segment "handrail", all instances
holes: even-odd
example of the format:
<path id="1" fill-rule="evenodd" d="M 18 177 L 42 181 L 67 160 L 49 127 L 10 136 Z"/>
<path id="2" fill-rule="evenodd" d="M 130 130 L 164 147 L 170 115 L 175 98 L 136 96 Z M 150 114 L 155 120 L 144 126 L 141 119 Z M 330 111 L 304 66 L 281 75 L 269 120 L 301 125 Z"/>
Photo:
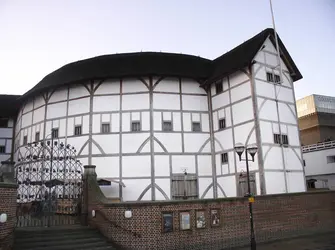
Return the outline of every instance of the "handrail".
<path id="1" fill-rule="evenodd" d="M 107 215 L 100 210 L 95 210 L 96 213 L 98 213 L 107 221 L 113 226 L 116 228 L 119 228 L 126 232 L 130 233 L 134 236 L 140 238 L 142 237 L 140 233 L 134 232 L 131 230 L 124 228 L 116 223 L 106 216 Z"/>
<path id="2" fill-rule="evenodd" d="M 307 152 L 321 149 L 331 148 L 335 147 L 335 141 L 328 141 L 330 142 L 325 142 L 314 144 L 303 146 L 302 149 L 303 152 Z"/>

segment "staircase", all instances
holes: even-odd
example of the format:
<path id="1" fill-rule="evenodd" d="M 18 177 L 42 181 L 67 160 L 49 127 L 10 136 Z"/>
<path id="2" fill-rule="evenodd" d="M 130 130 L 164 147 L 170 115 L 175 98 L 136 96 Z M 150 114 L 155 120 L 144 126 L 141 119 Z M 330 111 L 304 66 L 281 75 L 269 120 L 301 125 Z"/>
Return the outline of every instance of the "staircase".
<path id="1" fill-rule="evenodd" d="M 86 250 L 84 249 L 96 250 L 119 249 L 114 246 L 106 240 L 102 234 L 98 231 L 91 228 L 74 225 L 72 226 L 63 227 L 43 228 L 31 228 L 17 229 L 15 232 L 14 245 L 13 250 L 59 250 L 80 250 L 78 249 Z"/>

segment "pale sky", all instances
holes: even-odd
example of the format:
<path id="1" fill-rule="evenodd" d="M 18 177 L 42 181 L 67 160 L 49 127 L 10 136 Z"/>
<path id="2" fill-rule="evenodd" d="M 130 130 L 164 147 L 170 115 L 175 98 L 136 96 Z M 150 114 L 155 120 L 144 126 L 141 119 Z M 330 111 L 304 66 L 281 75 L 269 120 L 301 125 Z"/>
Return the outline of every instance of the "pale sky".
<path id="1" fill-rule="evenodd" d="M 213 59 L 228 51 L 268 27 L 272 27 L 269 0 L 159 0 L 77 0 L 0 0 L 0 58 L 1 94 L 23 94 L 35 85 L 46 75 L 67 63 L 104 54 L 145 51 L 162 51 L 196 55 L 206 58 Z M 304 78 L 295 84 L 297 98 L 312 94 L 335 95 L 334 79 L 331 74 L 335 71 L 335 0 L 273 0 L 277 31 Z"/>

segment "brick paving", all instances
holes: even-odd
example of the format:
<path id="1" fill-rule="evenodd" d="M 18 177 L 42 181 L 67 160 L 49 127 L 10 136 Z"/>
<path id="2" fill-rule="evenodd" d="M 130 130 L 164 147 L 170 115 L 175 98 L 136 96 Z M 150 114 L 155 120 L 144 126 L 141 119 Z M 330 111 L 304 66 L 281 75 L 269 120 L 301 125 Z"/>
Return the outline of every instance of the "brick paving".
<path id="1" fill-rule="evenodd" d="M 316 235 L 306 237 L 302 237 L 291 239 L 277 241 L 270 243 L 262 244 L 258 244 L 257 246 L 257 250 L 270 250 L 274 249 L 297 250 L 335 250 L 335 232 L 331 233 Z M 244 247 L 240 248 L 236 248 L 236 250 L 248 250 L 251 248 L 249 247 Z"/>

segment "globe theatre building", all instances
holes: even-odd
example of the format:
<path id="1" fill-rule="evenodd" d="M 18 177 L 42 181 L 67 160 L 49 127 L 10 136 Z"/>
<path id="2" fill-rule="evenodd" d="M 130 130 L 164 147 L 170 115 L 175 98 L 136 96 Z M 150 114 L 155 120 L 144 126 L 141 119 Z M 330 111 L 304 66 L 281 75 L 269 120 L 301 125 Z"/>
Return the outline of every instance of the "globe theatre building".
<path id="1" fill-rule="evenodd" d="M 241 177 L 245 171 L 245 162 L 240 162 L 233 148 L 238 143 L 246 145 L 257 144 L 258 150 L 254 162 L 249 163 L 253 184 L 253 192 L 257 194 L 268 194 L 306 191 L 295 103 L 293 82 L 303 78 L 281 40 L 279 44 L 281 54 L 282 80 L 280 76 L 273 29 L 267 29 L 215 60 L 210 60 L 190 55 L 148 52 L 106 55 L 71 63 L 49 74 L 19 99 L 21 105 L 15 124 L 15 159 L 24 155 L 25 144 L 53 137 L 76 148 L 78 159 L 84 164 L 96 165 L 96 171 L 99 178 L 112 181 L 108 189 L 104 188 L 107 196 L 118 198 L 123 201 L 135 201 L 180 199 L 186 195 L 188 199 L 229 197 L 243 195 L 243 183 Z"/>

